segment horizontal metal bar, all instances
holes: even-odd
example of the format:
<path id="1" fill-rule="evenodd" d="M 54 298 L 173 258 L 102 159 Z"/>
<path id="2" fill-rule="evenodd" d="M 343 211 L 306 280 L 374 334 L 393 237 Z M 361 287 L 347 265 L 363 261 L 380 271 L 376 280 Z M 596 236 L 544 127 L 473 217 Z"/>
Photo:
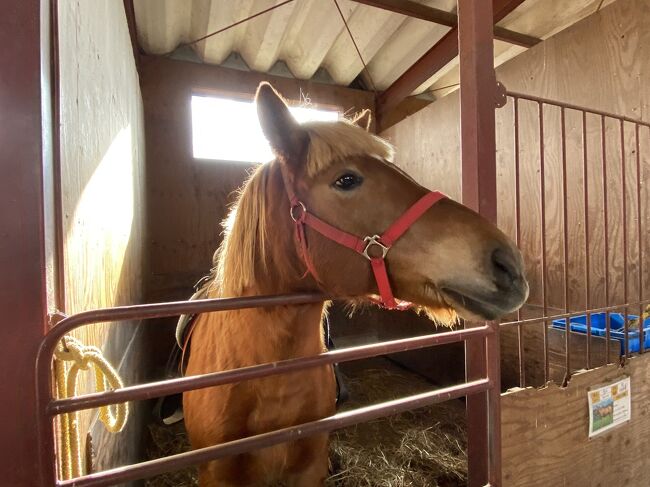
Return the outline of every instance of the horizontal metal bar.
<path id="1" fill-rule="evenodd" d="M 646 122 L 641 120 L 628 117 L 605 111 L 589 108 L 573 104 L 536 96 L 529 95 L 517 92 L 508 91 L 506 94 L 511 97 L 549 105 L 553 105 L 557 107 L 589 113 L 615 119 L 636 124 L 643 126 L 650 127 L 650 122 Z"/>
<path id="2" fill-rule="evenodd" d="M 458 30 L 454 28 L 446 34 L 403 73 L 387 88 L 377 97 L 377 110 L 380 118 L 384 117 L 400 104 L 404 99 L 412 94 L 414 90 L 446 65 L 458 55 Z"/>
<path id="3" fill-rule="evenodd" d="M 538 323 L 544 321 L 549 321 L 574 317 L 578 315 L 590 315 L 596 313 L 609 312 L 623 309 L 624 308 L 635 306 L 642 306 L 650 303 L 650 300 L 640 301 L 642 302 L 625 303 L 598 308 L 594 308 L 589 310 L 576 311 L 548 316 L 545 316 L 501 323 L 499 327 L 504 327 L 519 326 L 529 324 Z"/>
<path id="4" fill-rule="evenodd" d="M 494 35 L 494 39 L 522 47 L 529 48 L 534 46 L 542 42 L 542 39 L 526 34 L 514 31 L 501 27 L 495 25 L 493 31 Z"/>
<path id="5" fill-rule="evenodd" d="M 47 332 L 40 344 L 37 357 L 37 371 L 45 377 L 49 376 L 49 370 L 54 350 L 63 336 L 78 327 L 95 323 L 128 321 L 176 316 L 183 314 L 192 314 L 239 309 L 275 306 L 310 304 L 327 301 L 334 298 L 318 293 L 298 293 L 294 294 L 228 298 L 221 298 L 148 304 L 98 309 L 79 313 L 62 319 Z"/>
<path id="6" fill-rule="evenodd" d="M 290 359 L 273 363 L 261 364 L 243 368 L 132 386 L 110 391 L 51 401 L 48 408 L 48 414 L 53 415 L 134 400 L 141 400 L 198 389 L 296 371 L 311 367 L 356 360 L 376 356 L 462 341 L 469 338 L 485 336 L 494 332 L 487 326 L 473 328 L 390 341 L 330 351 L 315 356 Z"/>
<path id="7" fill-rule="evenodd" d="M 304 438 L 320 433 L 327 432 L 433 404 L 457 398 L 487 391 L 492 385 L 488 379 L 480 379 L 474 381 L 385 402 L 341 413 L 322 419 L 258 435 L 145 462 L 95 473 L 69 480 L 56 482 L 58 487 L 96 487 L 107 486 L 153 476 L 166 472 L 180 469 L 221 458 Z"/>
<path id="8" fill-rule="evenodd" d="M 458 25 L 458 16 L 451 12 L 421 4 L 410 0 L 352 0 L 359 3 L 407 16 L 454 28 Z M 494 37 L 499 40 L 524 47 L 531 47 L 541 42 L 541 39 L 501 27 L 494 26 Z"/>
<path id="9" fill-rule="evenodd" d="M 385 117 L 416 89 L 438 72 L 458 55 L 458 43 L 459 37 L 458 28 L 454 26 L 414 63 L 405 71 L 387 88 L 377 97 L 377 115 L 380 120 Z M 523 0 L 500 0 L 494 4 L 493 13 L 493 19 L 496 24 L 514 10 Z M 495 27 L 494 32 L 495 38 L 500 38 L 501 28 Z"/>
<path id="10" fill-rule="evenodd" d="M 454 27 L 458 25 L 458 18 L 456 14 L 440 9 L 421 4 L 410 0 L 352 0 L 356 2 L 384 10 L 446 26 L 450 27 Z"/>
<path id="11" fill-rule="evenodd" d="M 271 295 L 230 298 L 219 298 L 147 304 L 98 309 L 79 313 L 62 319 L 51 332 L 55 332 L 61 336 L 77 327 L 94 323 L 109 322 L 138 319 L 148 319 L 217 311 L 274 306 L 309 304 L 326 301 L 335 298 L 319 293 L 295 293 L 297 294 Z"/>

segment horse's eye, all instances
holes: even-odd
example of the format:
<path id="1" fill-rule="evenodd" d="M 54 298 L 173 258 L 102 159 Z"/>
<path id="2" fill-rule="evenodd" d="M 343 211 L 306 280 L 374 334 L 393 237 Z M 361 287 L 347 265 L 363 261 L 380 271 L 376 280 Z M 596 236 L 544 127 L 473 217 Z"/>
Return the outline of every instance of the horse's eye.
<path id="1" fill-rule="evenodd" d="M 333 184 L 335 188 L 344 191 L 348 191 L 360 186 L 363 180 L 362 177 L 353 173 L 346 173 L 338 178 Z"/>

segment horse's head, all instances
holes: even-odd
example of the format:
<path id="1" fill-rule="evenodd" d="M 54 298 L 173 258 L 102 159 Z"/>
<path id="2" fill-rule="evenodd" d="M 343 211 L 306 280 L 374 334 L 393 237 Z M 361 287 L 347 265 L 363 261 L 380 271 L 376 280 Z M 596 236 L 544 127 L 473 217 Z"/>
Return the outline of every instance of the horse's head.
<path id="1" fill-rule="evenodd" d="M 285 103 L 269 84 L 261 84 L 257 94 L 258 114 L 263 131 L 278 158 L 274 164 L 283 166 L 285 185 L 289 184 L 309 213 L 346 232 L 363 237 L 380 234 L 428 191 L 392 164 L 392 149 L 389 144 L 348 122 L 325 122 L 298 124 L 289 112 Z M 386 262 L 392 290 L 397 298 L 415 303 L 442 321 L 453 321 L 457 313 L 465 319 L 493 319 L 519 308 L 529 294 L 521 256 L 512 241 L 494 226 L 473 211 L 449 199 L 442 199 L 416 220 L 387 253 Z M 335 295 L 362 296 L 379 293 L 369 261 L 358 253 L 334 242 L 307 226 L 308 253 L 323 290 Z M 279 188 L 278 193 L 266 197 L 279 198 L 288 217 L 289 203 L 286 192 Z M 291 220 L 283 217 L 282 222 L 288 226 L 282 231 L 292 235 Z"/>

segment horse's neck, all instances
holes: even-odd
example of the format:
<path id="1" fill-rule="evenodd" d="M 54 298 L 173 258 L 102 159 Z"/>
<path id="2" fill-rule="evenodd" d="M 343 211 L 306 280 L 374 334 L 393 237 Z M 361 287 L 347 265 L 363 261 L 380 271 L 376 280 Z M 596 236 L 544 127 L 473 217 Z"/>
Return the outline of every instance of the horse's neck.
<path id="1" fill-rule="evenodd" d="M 255 308 L 213 313 L 202 315 L 202 326 L 198 326 L 192 339 L 194 343 L 203 343 L 202 348 L 216 351 L 215 358 L 219 369 L 227 369 L 292 358 L 314 355 L 322 352 L 325 348 L 321 323 L 323 311 L 323 303 L 303 305 L 277 306 L 266 308 Z M 206 370 L 214 367 L 206 365 Z"/>
<path id="2" fill-rule="evenodd" d="M 276 306 L 269 308 L 255 308 L 208 314 L 202 319 L 214 322 L 197 328 L 193 341 L 203 341 L 235 358 L 228 366 L 241 366 L 320 353 L 324 347 L 321 323 L 324 303 L 295 306 Z M 258 258 L 253 262 L 255 279 L 243 289 L 237 288 L 218 290 L 216 286 L 209 291 L 209 297 L 228 297 L 265 295 L 318 290 L 316 283 L 311 275 L 304 275 L 304 263 L 297 252 L 293 225 L 290 219 L 283 181 L 278 166 L 269 167 L 267 193 L 277 197 L 270 200 L 265 209 L 267 222 L 272 222 L 272 227 L 268 229 L 267 258 L 263 266 Z"/>
<path id="3" fill-rule="evenodd" d="M 314 355 L 322 352 L 324 348 L 322 326 L 323 303 L 319 304 L 281 306 L 268 309 L 259 309 L 253 310 L 253 319 L 256 323 L 252 325 L 251 333 L 265 330 L 266 335 L 259 337 L 269 345 L 261 348 L 271 349 L 271 355 L 280 359 Z"/>
<path id="4" fill-rule="evenodd" d="M 265 269 L 257 269 L 255 287 L 263 294 L 274 294 L 307 291 L 318 291 L 319 287 L 314 278 L 307 270 L 306 264 L 297 245 L 295 224 L 291 220 L 284 179 L 279 164 L 274 164 L 270 169 L 267 192 L 273 196 L 267 203 L 267 209 L 266 222 L 272 222 L 266 232 L 268 238 L 267 251 L 268 255 Z"/>

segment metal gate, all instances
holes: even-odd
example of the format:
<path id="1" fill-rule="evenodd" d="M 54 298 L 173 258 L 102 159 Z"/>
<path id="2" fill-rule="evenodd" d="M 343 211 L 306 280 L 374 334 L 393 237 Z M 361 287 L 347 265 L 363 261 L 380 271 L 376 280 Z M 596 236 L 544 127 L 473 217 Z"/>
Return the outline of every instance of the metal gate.
<path id="1" fill-rule="evenodd" d="M 498 383 L 488 376 L 473 379 L 464 384 L 435 390 L 341 413 L 319 420 L 163 458 L 87 475 L 70 480 L 55 482 L 54 441 L 54 418 L 60 414 L 128 401 L 149 399 L 175 393 L 286 373 L 315 366 L 338 363 L 473 339 L 484 343 L 495 334 L 495 327 L 490 325 L 405 339 L 390 341 L 327 352 L 316 356 L 292 359 L 231 370 L 126 387 L 118 390 L 64 399 L 52 398 L 51 361 L 53 352 L 62 337 L 80 326 L 103 322 L 115 322 L 127 326 L 123 320 L 136 320 L 166 317 L 177 315 L 269 306 L 294 305 L 321 302 L 329 298 L 319 294 L 285 295 L 175 302 L 95 310 L 67 317 L 58 322 L 41 343 L 37 361 L 38 429 L 42 447 L 40 458 L 43 485 L 73 486 L 105 486 L 146 477 L 216 459 L 305 437 L 322 432 L 326 432 L 451 399 L 488 393 L 499 394 Z M 488 354 L 488 359 L 496 359 Z"/>

